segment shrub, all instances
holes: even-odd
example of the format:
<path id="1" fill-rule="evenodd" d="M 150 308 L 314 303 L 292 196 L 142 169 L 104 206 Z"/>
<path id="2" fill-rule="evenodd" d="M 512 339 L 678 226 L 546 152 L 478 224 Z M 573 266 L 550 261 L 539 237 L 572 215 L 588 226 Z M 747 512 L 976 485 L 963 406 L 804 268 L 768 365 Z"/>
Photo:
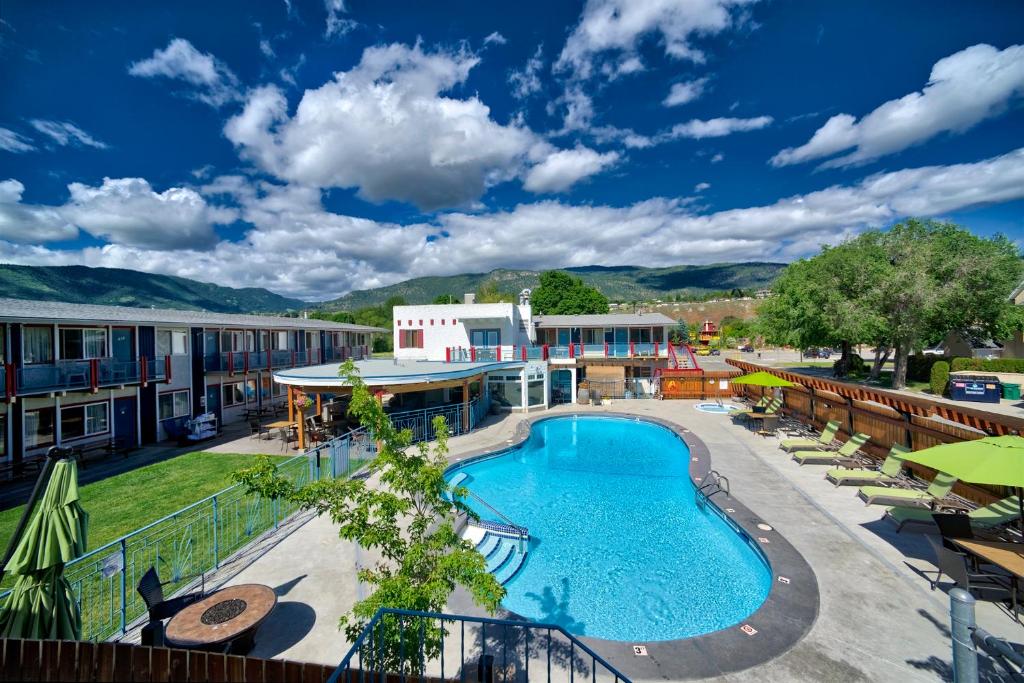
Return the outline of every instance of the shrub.
<path id="1" fill-rule="evenodd" d="M 916 381 L 930 381 L 932 367 L 935 362 L 942 360 L 941 356 L 917 354 L 908 358 L 907 378 Z"/>
<path id="2" fill-rule="evenodd" d="M 1024 373 L 1024 359 L 992 359 L 990 360 L 964 357 L 953 359 L 952 366 L 952 371 L 980 371 L 1014 373 Z"/>
<path id="3" fill-rule="evenodd" d="M 944 394 L 948 384 L 950 372 L 950 364 L 942 359 L 932 363 L 930 375 L 930 386 L 933 394 L 940 396 Z"/>

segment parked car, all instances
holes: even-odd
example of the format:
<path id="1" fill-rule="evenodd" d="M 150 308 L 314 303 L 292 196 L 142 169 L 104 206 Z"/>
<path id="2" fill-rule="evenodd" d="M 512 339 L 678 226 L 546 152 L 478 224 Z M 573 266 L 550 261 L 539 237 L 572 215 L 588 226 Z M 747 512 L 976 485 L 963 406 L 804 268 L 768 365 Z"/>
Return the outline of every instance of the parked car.
<path id="1" fill-rule="evenodd" d="M 751 344 L 747 344 L 739 347 L 740 352 L 750 353 L 754 352 L 754 348 Z"/>
<path id="2" fill-rule="evenodd" d="M 716 356 L 720 356 L 721 352 L 720 353 L 720 349 L 715 348 L 710 351 L 711 355 Z"/>
<path id="3" fill-rule="evenodd" d="M 830 349 L 824 348 L 811 347 L 804 350 L 802 354 L 804 358 L 819 358 L 826 359 L 830 358 L 832 352 Z"/>

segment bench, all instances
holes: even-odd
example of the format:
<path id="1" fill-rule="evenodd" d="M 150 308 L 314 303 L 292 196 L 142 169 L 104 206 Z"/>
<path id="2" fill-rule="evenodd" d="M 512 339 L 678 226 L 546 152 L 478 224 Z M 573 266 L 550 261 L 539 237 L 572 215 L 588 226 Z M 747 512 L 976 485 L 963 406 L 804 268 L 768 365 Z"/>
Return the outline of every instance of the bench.
<path id="1" fill-rule="evenodd" d="M 89 460 L 100 460 L 116 452 L 126 458 L 131 449 L 122 436 L 121 438 L 112 438 L 106 441 L 99 441 L 81 446 L 76 446 L 71 449 L 72 455 L 81 465 L 84 470 Z"/>

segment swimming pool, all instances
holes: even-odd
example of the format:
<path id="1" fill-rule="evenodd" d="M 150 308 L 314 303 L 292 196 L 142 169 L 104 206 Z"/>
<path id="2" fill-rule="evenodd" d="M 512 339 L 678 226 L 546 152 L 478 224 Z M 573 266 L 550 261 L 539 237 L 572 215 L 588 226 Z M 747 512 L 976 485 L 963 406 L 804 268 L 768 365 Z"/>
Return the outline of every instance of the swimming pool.
<path id="1" fill-rule="evenodd" d="M 722 414 L 730 414 L 733 412 L 741 410 L 741 407 L 733 404 L 705 403 L 699 403 L 694 406 L 696 410 L 707 413 Z"/>
<path id="2" fill-rule="evenodd" d="M 463 484 L 517 524 L 528 527 L 531 539 L 526 562 L 506 586 L 505 608 L 536 621 L 553 622 L 578 635 L 635 642 L 673 640 L 707 633 L 739 623 L 764 603 L 771 586 L 771 573 L 761 553 L 710 507 L 698 507 L 688 472 L 690 457 L 687 447 L 670 429 L 634 419 L 584 416 L 551 418 L 537 421 L 524 444 L 496 456 L 472 461 L 448 472 L 451 478 L 459 471 L 468 475 Z M 499 521 L 486 507 L 471 499 L 467 501 L 484 520 Z"/>

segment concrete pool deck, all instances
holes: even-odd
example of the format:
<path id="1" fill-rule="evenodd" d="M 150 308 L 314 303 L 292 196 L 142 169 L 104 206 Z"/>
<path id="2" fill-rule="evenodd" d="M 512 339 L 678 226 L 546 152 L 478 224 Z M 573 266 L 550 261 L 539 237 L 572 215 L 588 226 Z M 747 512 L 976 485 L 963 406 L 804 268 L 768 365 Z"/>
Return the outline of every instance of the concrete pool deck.
<path id="1" fill-rule="evenodd" d="M 800 552 L 816 573 L 820 594 L 819 615 L 804 638 L 775 659 L 753 668 L 717 676 L 713 670 L 706 671 L 714 681 L 928 681 L 952 679 L 947 597 L 942 590 L 932 591 L 926 574 L 933 571 L 929 546 L 919 532 L 895 533 L 895 526 L 881 520 L 882 509 L 856 500 L 854 487 L 834 487 L 823 479 L 823 467 L 799 466 L 778 449 L 776 439 L 763 438 L 734 424 L 728 416 L 702 413 L 694 410 L 695 401 L 618 401 L 607 407 L 562 406 L 543 413 L 546 417 L 570 412 L 601 413 L 628 413 L 671 421 L 688 428 L 709 447 L 711 466 L 729 478 L 733 494 L 751 511 L 770 524 Z M 261 582 L 278 589 L 280 606 L 260 631 L 254 655 L 336 664 L 348 649 L 347 640 L 337 629 L 338 620 L 362 594 L 353 570 L 357 562 L 366 564 L 366 553 L 339 539 L 329 521 L 318 517 L 301 526 L 230 579 L 229 583 Z M 515 414 L 489 418 L 480 430 L 449 440 L 452 459 L 512 439 L 520 422 L 532 416 Z M 1024 640 L 1024 629 L 998 606 L 978 602 L 978 622 L 988 630 L 1016 641 Z M 678 680 L 683 668 L 659 660 L 655 680 Z M 622 652 L 597 651 L 615 660 L 632 651 L 632 643 L 621 643 Z"/>

